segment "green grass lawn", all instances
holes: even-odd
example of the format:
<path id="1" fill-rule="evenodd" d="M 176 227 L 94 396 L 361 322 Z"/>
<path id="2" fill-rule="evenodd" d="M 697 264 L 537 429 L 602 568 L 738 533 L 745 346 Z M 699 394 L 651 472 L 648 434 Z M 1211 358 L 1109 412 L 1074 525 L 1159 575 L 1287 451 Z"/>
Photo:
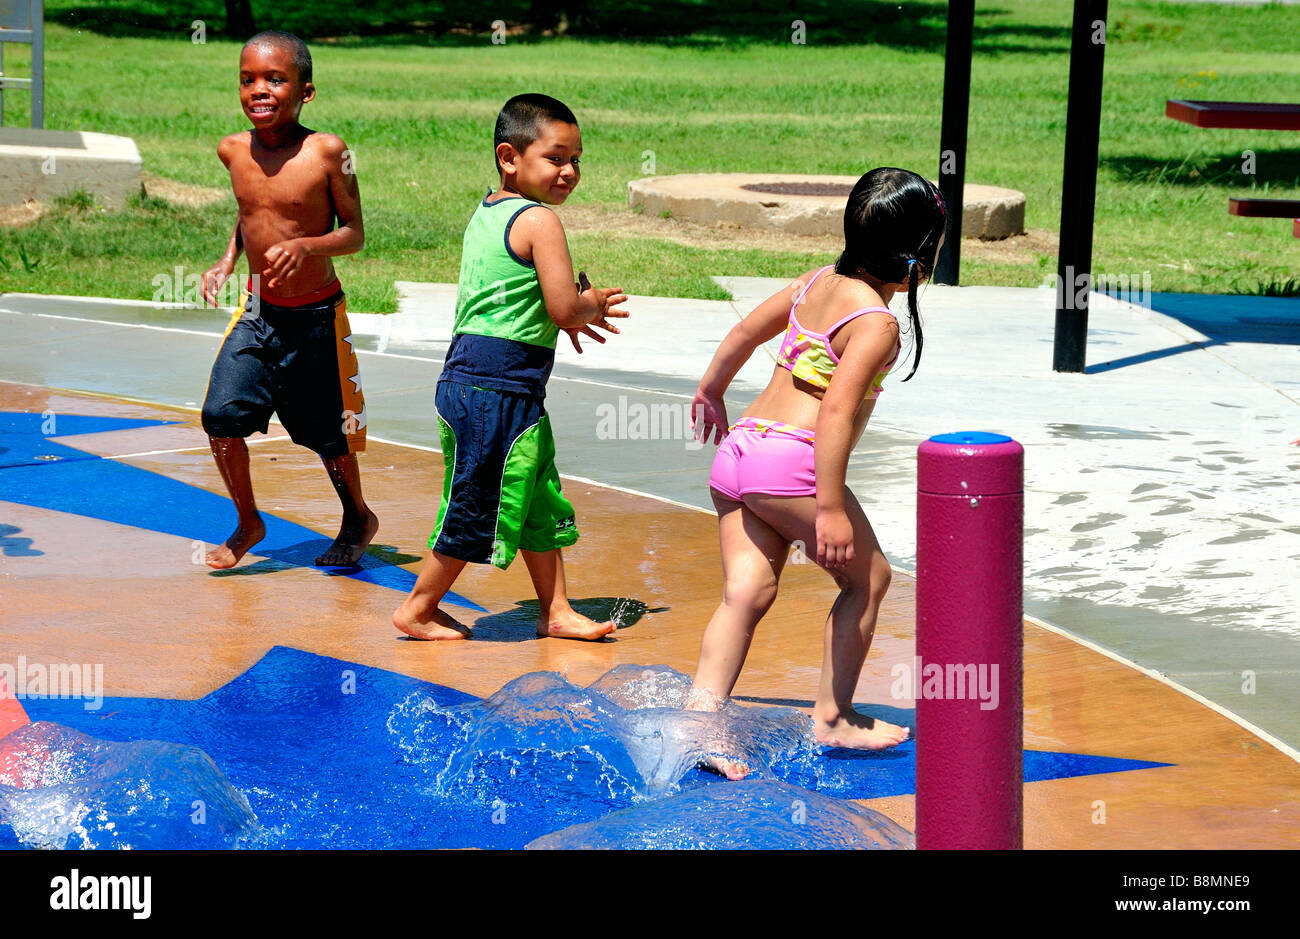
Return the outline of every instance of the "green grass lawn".
<path id="1" fill-rule="evenodd" d="M 653 150 L 656 173 L 767 171 L 855 174 L 885 163 L 936 174 L 942 85 L 944 9 L 941 4 L 914 4 L 914 19 L 871 34 L 882 42 L 858 44 L 811 19 L 804 46 L 769 36 L 701 34 L 658 41 L 516 38 L 492 46 L 487 33 L 453 39 L 365 36 L 312 42 L 318 98 L 303 111 L 306 124 L 341 135 L 355 152 L 368 234 L 364 252 L 337 262 L 354 311 L 392 311 L 396 279 L 454 281 L 458 273 L 461 230 L 479 196 L 496 182 L 491 153 L 491 122 L 506 97 L 530 89 L 565 99 L 583 122 L 584 179 L 570 203 L 626 206 L 626 182 L 642 174 L 644 151 Z M 1151 275 L 1153 290 L 1255 293 L 1295 284 L 1300 248 L 1288 220 L 1228 217 L 1226 196 L 1256 189 L 1294 198 L 1300 185 L 1300 137 L 1293 133 L 1194 129 L 1163 117 L 1167 97 L 1300 101 L 1300 7 L 1111 2 L 1093 260 L 1097 273 Z M 246 127 L 235 86 L 238 45 L 210 33 L 206 44 L 191 43 L 189 23 L 206 12 L 219 24 L 221 3 L 201 2 L 174 22 L 158 18 L 145 36 L 107 35 L 131 29 L 77 28 L 76 10 L 116 9 L 105 3 L 51 1 L 47 37 L 47 127 L 127 135 L 137 140 L 147 173 L 190 184 L 229 188 L 214 146 L 223 135 Z M 1056 231 L 1059 221 L 1071 3 L 1018 0 L 977 6 L 967 179 L 1026 192 L 1028 228 Z M 149 298 L 158 274 L 206 269 L 223 250 L 234 216 L 233 197 L 203 208 L 182 208 L 150 197 L 115 213 L 65 199 L 33 225 L 0 229 L 0 290 Z M 572 236 L 573 257 L 599 285 L 616 283 L 636 294 L 724 297 L 708 274 L 787 276 L 830 256 L 699 247 L 614 232 Z M 1053 255 L 1002 263 L 965 256 L 962 283 L 1036 286 L 1056 267 Z M 8 94 L 5 123 L 26 123 L 26 95 Z M 26 72 L 20 54 L 8 52 L 5 71 Z M 1255 152 L 1255 175 L 1241 172 L 1245 150 Z"/>

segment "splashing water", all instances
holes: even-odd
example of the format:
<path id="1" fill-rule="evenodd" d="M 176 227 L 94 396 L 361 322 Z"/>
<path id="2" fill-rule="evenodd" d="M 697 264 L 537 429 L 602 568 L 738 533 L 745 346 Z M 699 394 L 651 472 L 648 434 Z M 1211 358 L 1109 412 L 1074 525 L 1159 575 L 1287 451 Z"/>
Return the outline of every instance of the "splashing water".
<path id="1" fill-rule="evenodd" d="M 0 847 L 520 848 L 551 833 L 570 833 L 609 819 L 599 831 L 616 840 L 617 825 L 625 826 L 625 845 L 685 846 L 717 843 L 718 832 L 686 831 L 676 816 L 690 806 L 725 817 L 736 847 L 864 846 L 868 842 L 848 799 L 910 789 L 911 743 L 887 752 L 826 751 L 812 738 L 810 718 L 795 709 L 722 702 L 717 712 L 684 711 L 691 679 L 665 666 L 621 665 L 584 687 L 548 671 L 525 674 L 481 701 L 446 687 L 293 650 L 278 649 L 240 680 L 199 701 L 117 701 L 104 734 L 133 744 L 97 739 L 95 725 L 31 724 L 0 740 Z M 738 785 L 696 768 L 709 753 L 748 765 L 751 779 Z M 341 667 L 355 668 L 362 693 L 339 695 L 338 674 Z M 196 803 L 204 806 L 207 824 L 192 823 Z M 785 788 L 754 789 L 756 782 Z M 198 747 L 160 742 L 186 740 Z M 66 716 L 84 719 L 79 707 Z"/>
<path id="2" fill-rule="evenodd" d="M 416 694 L 409 697 L 390 716 L 389 729 L 411 761 L 436 766 L 436 787 L 447 794 L 506 782 L 512 788 L 551 784 L 557 763 L 568 781 L 584 780 L 608 802 L 642 799 L 675 791 L 684 777 L 711 753 L 740 761 L 758 774 L 783 759 L 810 759 L 817 746 L 808 717 L 790 708 L 751 708 L 724 701 L 717 712 L 683 710 L 691 685 L 690 678 L 665 666 L 620 665 L 583 689 L 554 672 L 529 673 L 512 681 L 484 700 L 442 708 Z"/>
<path id="3" fill-rule="evenodd" d="M 528 849 L 574 850 L 643 848 L 721 850 L 747 848 L 822 849 L 914 849 L 914 836 L 883 814 L 839 799 L 769 780 L 748 780 L 725 785 L 710 786 L 614 812 L 594 821 L 573 826 L 538 838 L 526 845 Z"/>
<path id="4" fill-rule="evenodd" d="M 425 767 L 433 790 L 443 797 L 494 805 L 516 825 L 521 811 L 556 834 L 532 841 L 535 847 L 696 847 L 911 847 L 910 835 L 884 817 L 858 809 L 846 800 L 807 791 L 789 783 L 815 784 L 827 774 L 808 716 L 785 707 L 746 707 L 727 700 L 714 712 L 683 710 L 691 688 L 691 678 L 665 666 L 622 665 L 583 688 L 552 672 L 523 674 L 484 700 L 441 707 L 419 693 L 412 694 L 390 713 L 388 731 L 410 764 Z M 746 764 L 751 776 L 744 784 L 727 783 L 695 769 L 711 753 Z M 681 821 L 705 810 L 721 812 L 717 825 L 687 832 Z M 811 815 L 813 823 L 790 822 L 791 813 Z M 545 806 L 546 819 L 537 819 L 538 806 Z"/>
<path id="5" fill-rule="evenodd" d="M 211 759 L 196 747 L 158 741 L 117 742 L 97 739 L 52 722 L 36 722 L 19 728 L 0 740 L 0 846 L 69 849 L 229 848 L 243 846 L 258 833 L 257 821 L 246 798 L 231 786 Z"/>

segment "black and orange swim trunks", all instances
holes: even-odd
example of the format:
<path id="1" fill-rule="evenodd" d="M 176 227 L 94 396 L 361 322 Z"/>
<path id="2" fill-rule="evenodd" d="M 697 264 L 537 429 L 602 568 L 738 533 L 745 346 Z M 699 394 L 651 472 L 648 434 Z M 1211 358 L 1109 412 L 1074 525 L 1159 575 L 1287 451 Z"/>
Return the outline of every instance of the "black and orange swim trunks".
<path id="1" fill-rule="evenodd" d="M 266 433 L 273 412 L 294 442 L 329 458 L 364 450 L 367 422 L 356 354 L 352 346 L 344 293 L 338 280 L 301 297 L 269 299 L 267 294 L 246 293 L 228 326 L 212 370 L 202 412 L 202 425 L 209 436 L 221 438 L 247 437 L 255 432 Z"/>

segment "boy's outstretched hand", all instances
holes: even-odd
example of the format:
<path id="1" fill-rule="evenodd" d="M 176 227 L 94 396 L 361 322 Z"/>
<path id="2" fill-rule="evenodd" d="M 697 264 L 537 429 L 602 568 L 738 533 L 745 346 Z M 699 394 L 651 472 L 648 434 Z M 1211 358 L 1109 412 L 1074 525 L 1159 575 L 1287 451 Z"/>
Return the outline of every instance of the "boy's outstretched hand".
<path id="1" fill-rule="evenodd" d="M 201 280 L 202 296 L 205 304 L 209 304 L 215 307 L 218 306 L 218 294 L 225 283 L 233 272 L 234 263 L 224 258 L 203 274 Z"/>
<path id="2" fill-rule="evenodd" d="M 580 344 L 579 335 L 585 335 L 595 340 L 599 343 L 605 343 L 606 339 L 602 336 L 594 331 L 589 325 L 584 327 L 564 328 L 563 330 L 569 337 L 574 348 L 577 353 L 581 354 L 583 350 Z"/>
<path id="3" fill-rule="evenodd" d="M 627 300 L 626 295 L 621 292 L 621 288 L 593 288 L 584 271 L 579 271 L 578 280 L 575 284 L 579 297 L 594 307 L 597 314 L 587 326 L 564 328 L 578 354 L 583 353 L 578 336 L 585 335 L 601 344 L 606 342 L 606 338 L 593 330 L 594 326 L 616 335 L 621 331 L 608 321 L 608 317 L 619 318 L 627 318 L 630 314 L 616 306 Z"/>

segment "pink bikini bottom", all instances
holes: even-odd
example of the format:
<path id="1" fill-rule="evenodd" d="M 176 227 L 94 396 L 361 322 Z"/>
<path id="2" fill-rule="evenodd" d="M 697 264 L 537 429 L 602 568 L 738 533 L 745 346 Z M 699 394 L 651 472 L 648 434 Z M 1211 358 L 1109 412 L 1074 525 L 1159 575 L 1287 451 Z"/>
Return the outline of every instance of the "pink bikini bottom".
<path id="1" fill-rule="evenodd" d="M 731 499 L 741 501 L 744 494 L 759 493 L 781 496 L 811 496 L 816 494 L 814 454 L 814 432 L 778 422 L 752 418 L 743 418 L 730 428 L 727 436 L 719 446 L 712 468 L 709 482 L 711 487 Z"/>

